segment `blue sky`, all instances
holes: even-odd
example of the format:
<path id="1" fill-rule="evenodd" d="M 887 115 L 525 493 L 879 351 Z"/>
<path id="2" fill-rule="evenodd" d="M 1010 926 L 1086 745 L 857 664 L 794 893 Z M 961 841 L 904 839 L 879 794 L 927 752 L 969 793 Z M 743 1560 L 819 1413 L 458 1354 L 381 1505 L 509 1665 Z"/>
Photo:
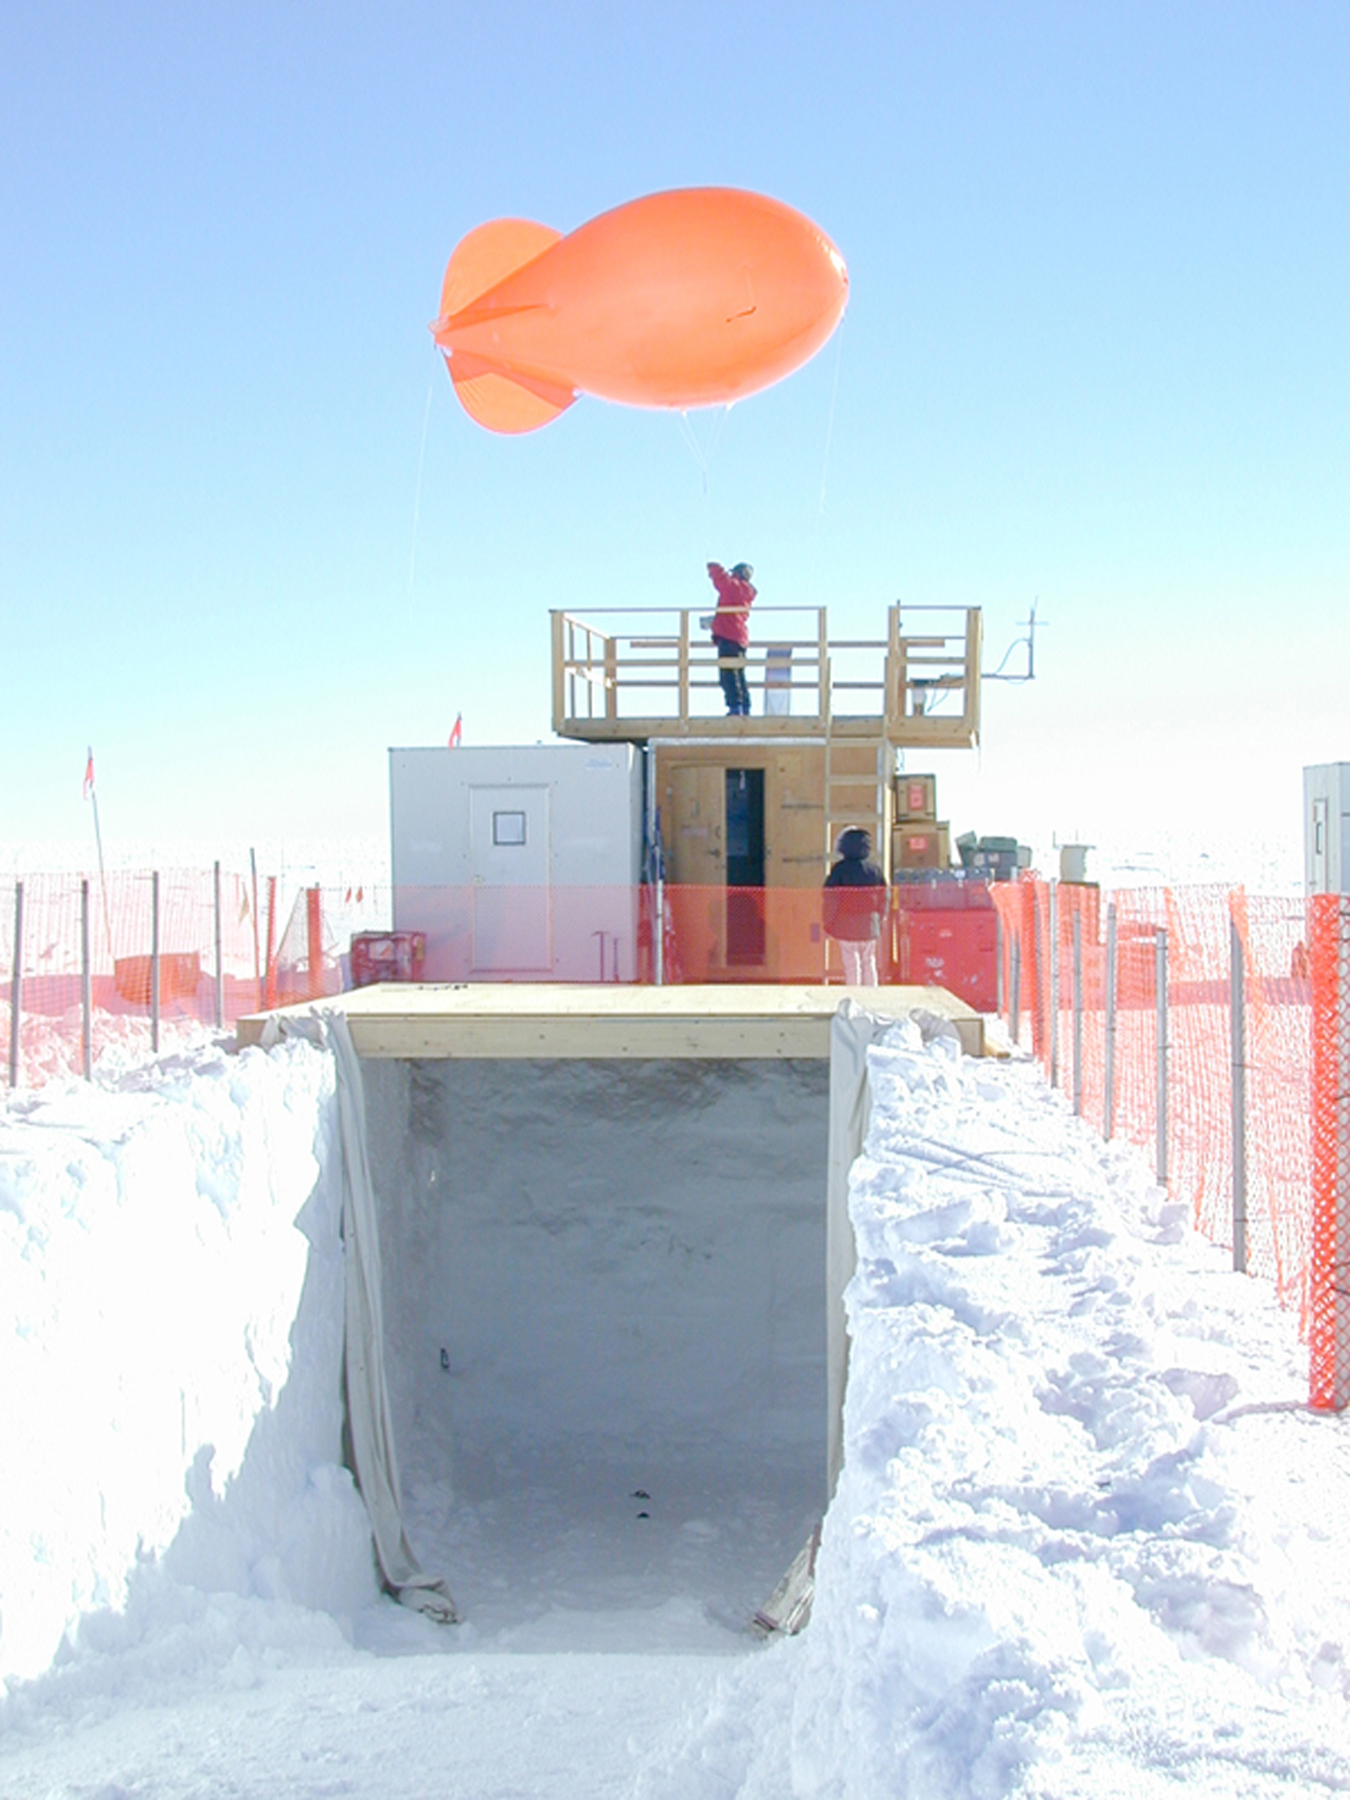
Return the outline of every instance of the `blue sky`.
<path id="1" fill-rule="evenodd" d="M 442 742 L 461 709 L 469 742 L 548 737 L 548 607 L 702 603 L 706 558 L 753 560 L 764 600 L 828 605 L 838 634 L 879 634 L 889 600 L 984 606 L 993 661 L 1036 596 L 1045 622 L 1036 684 L 991 693 L 980 754 L 934 759 L 954 829 L 1086 837 L 1120 860 L 1167 845 L 1230 859 L 1259 839 L 1287 861 L 1297 844 L 1300 764 L 1350 758 L 1345 671 L 1350 652 L 1350 14 L 1343 5 L 899 5 L 70 6 L 11 3 L 0 15 L 0 681 L 0 847 L 88 835 L 79 779 L 92 741 L 108 847 L 383 838 L 387 745 Z M 504 213 L 567 228 L 644 191 L 704 182 L 762 189 L 816 218 L 848 258 L 852 298 L 841 333 L 810 366 L 727 416 L 705 475 L 673 417 L 583 400 L 547 431 L 512 441 L 481 432 L 460 411 L 428 337 L 446 257 L 466 229 Z"/>

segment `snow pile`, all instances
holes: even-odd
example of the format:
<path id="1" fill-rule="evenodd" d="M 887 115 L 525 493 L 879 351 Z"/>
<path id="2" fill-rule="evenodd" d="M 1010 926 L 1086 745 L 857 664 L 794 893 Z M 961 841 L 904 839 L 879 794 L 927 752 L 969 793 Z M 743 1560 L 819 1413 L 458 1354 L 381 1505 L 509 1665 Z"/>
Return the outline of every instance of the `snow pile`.
<path id="1" fill-rule="evenodd" d="M 5 1502 L 0 1512 L 0 1673 L 31 1676 L 46 1666 L 81 1613 L 104 1612 L 83 1628 L 86 1645 L 129 1647 L 159 1622 L 174 1629 L 208 1592 L 283 1601 L 347 1616 L 375 1598 L 365 1512 L 341 1463 L 340 1367 L 342 1308 L 339 1190 L 331 1152 L 332 1061 L 301 1044 L 269 1056 L 201 1048 L 108 1083 L 13 1095 L 0 1119 L 0 1278 L 11 1329 L 0 1334 L 0 1390 L 6 1395 Z M 233 1627 L 222 1632 L 226 1660 L 243 1640 Z"/>
<path id="2" fill-rule="evenodd" d="M 81 1075 L 83 1058 L 83 1018 L 78 1004 L 55 1016 L 26 1011 L 21 1022 L 18 1085 L 32 1091 L 52 1082 L 66 1081 Z M 93 1079 L 107 1086 L 151 1062 L 151 1022 L 144 1014 L 112 1012 L 95 1007 L 91 1016 L 91 1064 Z M 222 1034 L 195 1018 L 170 1016 L 160 1019 L 160 1055 L 185 1054 L 216 1040 Z M 8 1003 L 0 1002 L 0 1043 L 8 1046 L 12 1038 Z"/>
<path id="3" fill-rule="evenodd" d="M 1205 1800 L 1350 1791 L 1350 1447 L 1344 1422 L 1307 1414 L 1304 1354 L 1265 1287 L 1226 1273 L 1221 1255 L 1192 1237 L 1130 1150 L 1103 1146 L 1025 1064 L 975 1063 L 903 1024 L 871 1056 L 873 1119 L 850 1189 L 860 1262 L 847 1296 L 853 1344 L 845 1423 L 846 1464 L 824 1527 L 814 1619 L 802 1637 L 762 1648 L 723 1629 L 717 1654 L 693 1588 L 641 1593 L 649 1629 L 670 1613 L 674 1654 L 521 1654 L 535 1645 L 475 1624 L 442 1631 L 373 1594 L 367 1531 L 339 1455 L 340 1302 L 330 1063 L 305 1044 L 236 1059 L 205 1051 L 106 1093 L 81 1089 L 12 1104 L 0 1143 L 3 1275 L 20 1317 L 0 1378 L 20 1408 L 9 1448 L 15 1499 L 0 1515 L 5 1644 L 14 1668 L 37 1670 L 75 1609 L 93 1607 L 53 1671 L 16 1686 L 0 1708 L 0 1794 L 231 1795 L 276 1800 L 328 1791 L 381 1800 L 391 1792 L 658 1800 L 969 1800 L 1176 1795 Z M 590 1541 L 571 1531 L 559 1567 L 598 1610 L 551 1614 L 549 1648 L 596 1649 L 612 1567 L 574 1568 Z M 499 1568 L 500 1590 L 537 1583 L 539 1569 Z"/>
<path id="4" fill-rule="evenodd" d="M 1344 1521 L 1350 1462 L 1343 1425 L 1302 1411 L 1307 1372 L 1288 1321 L 1273 1311 L 1267 1289 L 1224 1273 L 1219 1254 L 1191 1237 L 1131 1152 L 1104 1147 L 1027 1068 L 962 1063 L 954 1043 L 925 1045 L 909 1022 L 869 1055 L 874 1117 L 849 1187 L 859 1266 L 846 1298 L 852 1339 L 844 1471 L 825 1525 L 811 1627 L 729 1682 L 707 1726 L 643 1793 L 927 1797 L 1172 1793 L 1182 1772 L 1194 1793 L 1221 1795 L 1350 1788 L 1350 1741 L 1342 1704 L 1350 1688 L 1350 1578 Z"/>

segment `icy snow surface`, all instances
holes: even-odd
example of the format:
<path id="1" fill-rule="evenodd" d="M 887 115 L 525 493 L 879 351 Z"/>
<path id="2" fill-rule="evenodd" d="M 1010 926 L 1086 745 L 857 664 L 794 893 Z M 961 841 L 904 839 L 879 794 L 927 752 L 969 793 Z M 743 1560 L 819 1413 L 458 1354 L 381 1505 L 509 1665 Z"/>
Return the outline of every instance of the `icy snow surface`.
<path id="1" fill-rule="evenodd" d="M 632 1614 L 552 1612 L 547 1646 L 519 1644 L 490 1618 L 442 1630 L 376 1596 L 360 1505 L 341 1464 L 339 1391 L 341 1300 L 330 1062 L 305 1044 L 235 1057 L 203 1048 L 106 1082 L 13 1099 L 0 1117 L 0 1273 L 12 1330 L 0 1335 L 6 1481 L 0 1519 L 0 1660 L 12 1678 L 0 1711 L 0 1795 L 47 1800 L 298 1800 L 302 1796 L 692 1800 L 764 1797 L 1233 1796 L 1350 1792 L 1346 1425 L 1307 1414 L 1304 1353 L 1263 1287 L 1224 1272 L 1222 1256 L 1192 1239 L 1131 1152 L 1103 1147 L 1025 1065 L 975 1063 L 901 1025 L 871 1057 L 874 1119 L 851 1189 L 860 1265 L 848 1297 L 853 1342 L 843 1479 L 826 1521 L 814 1620 L 800 1639 L 759 1648 L 679 1586 L 679 1558 L 666 1562 L 667 1594 L 644 1588 L 643 1652 L 605 1650 L 634 1640 Z"/>

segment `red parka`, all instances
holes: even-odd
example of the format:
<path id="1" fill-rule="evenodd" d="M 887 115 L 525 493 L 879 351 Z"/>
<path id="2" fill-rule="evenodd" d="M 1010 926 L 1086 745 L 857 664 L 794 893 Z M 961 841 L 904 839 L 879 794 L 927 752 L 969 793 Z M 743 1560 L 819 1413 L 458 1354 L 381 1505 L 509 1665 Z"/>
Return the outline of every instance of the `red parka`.
<path id="1" fill-rule="evenodd" d="M 707 571 L 717 591 L 719 604 L 711 628 L 713 636 L 729 640 L 743 647 L 749 644 L 748 612 L 758 592 L 750 582 L 731 574 L 719 563 L 711 562 L 707 565 Z"/>

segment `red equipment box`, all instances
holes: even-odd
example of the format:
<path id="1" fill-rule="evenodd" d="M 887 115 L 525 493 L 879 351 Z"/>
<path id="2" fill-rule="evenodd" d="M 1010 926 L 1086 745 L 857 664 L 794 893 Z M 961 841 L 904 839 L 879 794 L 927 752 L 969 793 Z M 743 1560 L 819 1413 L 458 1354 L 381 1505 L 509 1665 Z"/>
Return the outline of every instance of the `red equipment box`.
<path id="1" fill-rule="evenodd" d="M 893 890 L 891 981 L 940 986 L 981 1012 L 991 1013 L 997 1010 L 997 915 L 987 886 L 981 882 L 940 881 L 921 885 L 897 885 Z"/>
<path id="2" fill-rule="evenodd" d="M 420 931 L 353 934 L 350 951 L 351 983 L 353 988 L 387 982 L 416 982 L 421 980 L 425 956 L 425 934 Z"/>

